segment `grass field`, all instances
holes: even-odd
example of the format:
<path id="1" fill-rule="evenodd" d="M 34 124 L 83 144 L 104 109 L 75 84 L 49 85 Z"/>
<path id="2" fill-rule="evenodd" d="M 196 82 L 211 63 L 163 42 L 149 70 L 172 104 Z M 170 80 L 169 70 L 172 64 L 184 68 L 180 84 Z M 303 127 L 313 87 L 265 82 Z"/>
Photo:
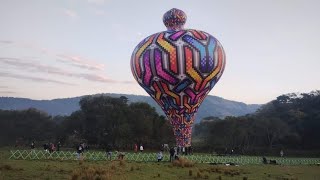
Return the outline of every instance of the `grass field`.
<path id="1" fill-rule="evenodd" d="M 182 179 L 256 179 L 300 179 L 305 180 L 312 179 L 320 179 L 320 166 L 314 165 L 264 165 L 260 164 L 233 166 L 217 165 L 212 165 L 204 163 L 197 163 L 187 160 L 177 161 L 173 163 L 165 162 L 153 162 L 119 161 L 118 160 L 108 161 L 104 160 L 100 161 L 85 160 L 81 161 L 73 160 L 41 159 L 37 160 L 19 160 L 9 159 L 11 151 L 3 149 L 0 152 L 0 179 L 87 179 L 126 179 L 130 180 L 139 179 L 143 179 L 147 180 L 152 179 Z"/>

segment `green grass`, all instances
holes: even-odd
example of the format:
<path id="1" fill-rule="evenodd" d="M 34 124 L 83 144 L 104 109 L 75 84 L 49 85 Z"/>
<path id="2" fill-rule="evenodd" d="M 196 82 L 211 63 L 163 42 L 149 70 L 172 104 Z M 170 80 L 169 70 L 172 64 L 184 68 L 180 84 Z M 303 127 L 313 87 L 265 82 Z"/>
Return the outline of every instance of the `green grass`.
<path id="1" fill-rule="evenodd" d="M 206 179 L 263 179 L 312 179 L 320 179 L 320 166 L 312 165 L 293 165 L 289 166 L 285 165 L 242 165 L 235 167 L 236 166 L 211 165 L 203 163 L 195 163 L 191 168 L 184 164 L 164 162 L 147 162 L 121 161 L 92 161 L 86 160 L 82 161 L 68 160 L 15 160 L 9 159 L 10 154 L 9 150 L 2 149 L 0 152 L 0 179 L 74 179 L 78 178 L 89 179 L 129 179 L 127 180 L 143 179 L 147 180 L 154 179 Z"/>

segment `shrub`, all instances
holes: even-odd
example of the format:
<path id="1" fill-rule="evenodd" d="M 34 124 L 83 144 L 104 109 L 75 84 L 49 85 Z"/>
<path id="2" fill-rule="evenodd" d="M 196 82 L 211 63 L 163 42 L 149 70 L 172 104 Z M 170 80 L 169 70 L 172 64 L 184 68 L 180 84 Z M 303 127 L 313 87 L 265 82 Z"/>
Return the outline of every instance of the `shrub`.
<path id="1" fill-rule="evenodd" d="M 202 178 L 202 175 L 198 170 L 197 174 L 197 178 Z"/>
<path id="2" fill-rule="evenodd" d="M 0 170 L 13 170 L 13 167 L 9 165 L 5 164 L 5 165 L 0 166 Z"/>
<path id="3" fill-rule="evenodd" d="M 172 164 L 174 165 L 172 166 L 183 167 L 193 167 L 194 165 L 195 164 L 187 159 L 183 158 L 179 158 L 178 160 L 174 160 Z"/>
<path id="4" fill-rule="evenodd" d="M 124 160 L 120 160 L 119 163 L 120 166 L 125 166 L 126 164 Z"/>
<path id="5" fill-rule="evenodd" d="M 100 167 L 95 167 L 91 166 L 93 167 L 84 167 L 76 169 L 72 172 L 71 177 L 72 180 L 83 179 L 96 179 L 105 180 L 109 180 L 113 179 L 112 176 L 111 172 L 104 169 Z"/>

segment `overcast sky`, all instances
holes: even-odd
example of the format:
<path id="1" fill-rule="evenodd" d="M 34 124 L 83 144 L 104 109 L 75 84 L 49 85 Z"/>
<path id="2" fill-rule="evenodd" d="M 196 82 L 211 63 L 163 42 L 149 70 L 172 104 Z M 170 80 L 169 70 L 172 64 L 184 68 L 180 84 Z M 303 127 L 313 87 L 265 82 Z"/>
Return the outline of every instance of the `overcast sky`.
<path id="1" fill-rule="evenodd" d="M 320 1 L 316 0 L 190 0 L 138 0 L 134 1 L 114 0 L 0 0 L 0 96 L 21 97 L 36 99 L 47 99 L 60 98 L 99 93 L 122 93 L 147 95 L 141 87 L 137 84 L 132 76 L 129 63 L 132 51 L 142 39 L 154 33 L 166 30 L 162 22 L 162 15 L 171 8 L 178 8 L 184 11 L 188 17 L 185 28 L 202 30 L 211 34 L 219 40 L 225 49 L 227 60 L 225 71 L 219 82 L 209 94 L 233 100 L 249 103 L 265 103 L 284 93 L 297 92 L 309 92 L 320 88 Z"/>

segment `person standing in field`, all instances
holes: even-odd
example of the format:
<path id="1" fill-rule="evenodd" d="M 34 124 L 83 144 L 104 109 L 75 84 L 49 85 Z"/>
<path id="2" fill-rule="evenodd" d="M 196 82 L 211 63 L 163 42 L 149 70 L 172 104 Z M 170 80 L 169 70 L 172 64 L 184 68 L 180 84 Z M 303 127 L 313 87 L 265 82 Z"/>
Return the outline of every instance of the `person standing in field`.
<path id="1" fill-rule="evenodd" d="M 281 148 L 280 155 L 280 157 L 283 157 L 284 156 L 284 152 Z"/>
<path id="2" fill-rule="evenodd" d="M 53 143 L 49 143 L 49 153 L 52 153 L 54 151 L 54 147 Z"/>
<path id="3" fill-rule="evenodd" d="M 174 147 L 171 147 L 170 152 L 169 150 L 170 154 L 170 161 L 171 163 L 174 159 L 175 151 Z"/>
<path id="4" fill-rule="evenodd" d="M 31 153 L 32 155 L 35 154 L 35 149 L 34 151 L 35 147 L 35 144 L 33 140 L 30 146 L 31 148 Z"/>
<path id="5" fill-rule="evenodd" d="M 48 143 L 45 143 L 43 146 L 43 147 L 46 153 L 47 152 L 48 152 L 49 147 Z"/>
<path id="6" fill-rule="evenodd" d="M 61 144 L 60 141 L 57 143 L 57 151 L 60 151 Z"/>
<path id="7" fill-rule="evenodd" d="M 143 152 L 144 148 L 143 149 L 143 145 L 140 145 L 140 152 Z"/>
<path id="8" fill-rule="evenodd" d="M 174 156 L 178 155 L 178 147 L 174 147 Z"/>
<path id="9" fill-rule="evenodd" d="M 162 150 L 160 150 L 157 155 L 157 159 L 159 163 L 163 158 L 163 155 Z"/>
<path id="10" fill-rule="evenodd" d="M 77 159 L 80 160 L 81 159 L 81 155 L 83 151 L 82 143 L 81 145 L 80 143 L 77 147 Z"/>
<path id="11" fill-rule="evenodd" d="M 138 145 L 136 144 L 134 144 L 134 152 L 137 153 L 138 149 Z"/>
<path id="12" fill-rule="evenodd" d="M 51 143 L 51 152 L 53 152 L 57 149 L 56 148 L 54 143 Z"/>
<path id="13" fill-rule="evenodd" d="M 33 140 L 30 146 L 31 148 L 31 150 L 34 150 L 35 146 L 35 144 Z"/>
<path id="14" fill-rule="evenodd" d="M 112 149 L 110 145 L 108 145 L 106 149 L 107 160 L 108 158 L 111 162 L 112 156 L 112 150 L 110 149 Z"/>

